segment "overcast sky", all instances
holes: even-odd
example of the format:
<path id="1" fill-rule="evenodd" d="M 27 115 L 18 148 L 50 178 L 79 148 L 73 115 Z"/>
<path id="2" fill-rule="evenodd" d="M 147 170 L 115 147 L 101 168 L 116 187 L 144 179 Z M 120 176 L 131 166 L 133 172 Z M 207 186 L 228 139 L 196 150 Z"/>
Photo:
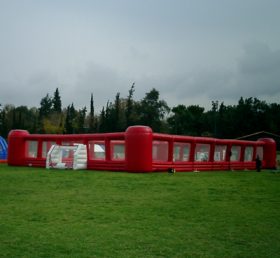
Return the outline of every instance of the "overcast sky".
<path id="1" fill-rule="evenodd" d="M 125 98 L 133 82 L 135 82 L 134 100 L 140 100 L 154 87 L 160 92 L 160 98 L 166 100 L 170 108 L 179 104 L 189 105 L 196 104 L 209 109 L 212 100 L 224 101 L 225 105 L 236 104 L 240 97 L 256 97 L 270 103 L 275 102 L 280 103 L 280 0 L 95 0 L 0 0 L 0 104 L 25 105 L 39 107 L 41 99 L 48 93 L 52 96 L 57 86 L 61 94 L 64 108 L 73 102 L 76 108 L 85 106 L 89 107 L 90 93 L 94 95 L 95 108 L 100 110 L 108 100 L 113 101 L 118 91 Z"/>

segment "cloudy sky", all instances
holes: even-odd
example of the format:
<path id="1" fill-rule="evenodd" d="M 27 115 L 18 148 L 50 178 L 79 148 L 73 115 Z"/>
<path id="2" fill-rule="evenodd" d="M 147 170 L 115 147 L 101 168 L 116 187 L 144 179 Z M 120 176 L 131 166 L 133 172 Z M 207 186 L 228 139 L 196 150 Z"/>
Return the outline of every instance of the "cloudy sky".
<path id="1" fill-rule="evenodd" d="M 212 100 L 224 101 L 227 105 L 236 104 L 240 97 L 255 97 L 270 102 L 280 103 L 280 0 L 274 0 L 59 0 L 0 0 L 0 101 L 2 105 L 8 104 L 34 106 L 39 107 L 41 100 L 48 92 L 51 96 L 58 86 L 64 107 L 72 103 L 78 108 L 89 105 L 91 92 L 93 93 L 96 109 L 100 109 L 108 100 L 113 101 L 117 92 L 126 98 L 130 87 L 134 81 L 136 88 L 134 99 L 139 100 L 154 87 L 160 92 L 160 96 L 172 107 L 179 104 L 190 105 L 194 103 L 209 109 Z"/>

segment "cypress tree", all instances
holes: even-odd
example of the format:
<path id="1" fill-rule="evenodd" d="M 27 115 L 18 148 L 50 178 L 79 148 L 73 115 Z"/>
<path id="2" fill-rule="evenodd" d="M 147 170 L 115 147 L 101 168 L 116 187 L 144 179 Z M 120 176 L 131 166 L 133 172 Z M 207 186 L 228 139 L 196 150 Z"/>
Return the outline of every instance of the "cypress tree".
<path id="1" fill-rule="evenodd" d="M 53 100 L 52 98 L 53 111 L 56 112 L 60 113 L 62 109 L 62 104 L 61 99 L 58 88 L 57 87 L 54 93 Z"/>
<path id="2" fill-rule="evenodd" d="M 94 107 L 93 94 L 91 93 L 90 107 L 89 122 L 89 132 L 94 132 L 95 123 L 94 120 Z"/>
<path id="3" fill-rule="evenodd" d="M 130 126 L 134 124 L 132 116 L 133 110 L 133 94 L 135 90 L 135 83 L 134 81 L 129 91 L 129 93 L 126 104 L 125 116 L 126 118 L 126 127 Z"/>

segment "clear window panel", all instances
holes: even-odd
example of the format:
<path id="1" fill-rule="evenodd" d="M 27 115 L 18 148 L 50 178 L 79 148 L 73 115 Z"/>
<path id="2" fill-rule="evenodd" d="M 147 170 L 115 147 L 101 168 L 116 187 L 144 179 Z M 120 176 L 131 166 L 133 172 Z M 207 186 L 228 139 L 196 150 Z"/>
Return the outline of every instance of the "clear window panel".
<path id="1" fill-rule="evenodd" d="M 226 154 L 227 146 L 225 145 L 217 145 L 215 146 L 214 157 L 214 161 L 219 162 L 219 161 L 221 162 L 226 160 Z"/>
<path id="2" fill-rule="evenodd" d="M 210 151 L 210 144 L 196 144 L 195 153 L 195 161 L 204 162 L 209 161 Z"/>
<path id="3" fill-rule="evenodd" d="M 74 156 L 75 149 L 62 149 L 62 159 L 66 158 L 67 159 L 72 159 Z"/>
<path id="4" fill-rule="evenodd" d="M 173 155 L 173 161 L 177 162 L 175 161 L 181 161 L 180 155 L 181 153 L 181 146 L 177 145 L 174 144 Z"/>
<path id="5" fill-rule="evenodd" d="M 260 159 L 263 160 L 263 147 L 262 146 L 258 146 L 256 150 L 256 156 L 259 156 Z"/>
<path id="6" fill-rule="evenodd" d="M 244 157 L 244 161 L 253 161 L 253 147 L 251 146 L 247 146 L 245 149 Z"/>
<path id="7" fill-rule="evenodd" d="M 111 156 L 112 160 L 124 160 L 125 158 L 125 145 L 124 141 L 111 141 L 110 145 L 111 147 Z"/>
<path id="8" fill-rule="evenodd" d="M 33 158 L 37 158 L 38 144 L 38 142 L 36 141 L 27 141 L 27 157 Z"/>
<path id="9" fill-rule="evenodd" d="M 42 144 L 42 157 L 45 158 L 47 157 L 47 154 L 51 147 L 51 146 L 57 144 L 53 141 L 44 141 Z"/>
<path id="10" fill-rule="evenodd" d="M 168 161 L 168 142 L 166 141 L 153 141 L 153 160 L 155 161 L 159 161 L 164 162 Z"/>
<path id="11" fill-rule="evenodd" d="M 174 144 L 173 157 L 173 161 L 176 162 L 189 161 L 190 149 L 190 143 L 186 143 L 176 142 Z"/>
<path id="12" fill-rule="evenodd" d="M 231 150 L 231 154 L 230 161 L 240 161 L 241 150 L 241 146 L 234 146 L 236 145 L 232 146 Z"/>
<path id="13" fill-rule="evenodd" d="M 89 144 L 89 158 L 93 160 L 105 160 L 105 141 L 90 141 Z"/>

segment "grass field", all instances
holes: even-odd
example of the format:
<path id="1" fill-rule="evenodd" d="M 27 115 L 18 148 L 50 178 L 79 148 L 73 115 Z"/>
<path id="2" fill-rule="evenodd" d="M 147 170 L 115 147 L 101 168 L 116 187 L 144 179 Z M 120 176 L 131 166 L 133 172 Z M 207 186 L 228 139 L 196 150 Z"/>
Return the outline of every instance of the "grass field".
<path id="1" fill-rule="evenodd" d="M 0 257 L 159 257 L 280 257 L 280 173 L 262 172 L 223 172 L 177 173 L 173 175 L 165 173 L 138 174 L 84 171 L 66 171 L 11 167 L 1 164 L 0 169 Z"/>

